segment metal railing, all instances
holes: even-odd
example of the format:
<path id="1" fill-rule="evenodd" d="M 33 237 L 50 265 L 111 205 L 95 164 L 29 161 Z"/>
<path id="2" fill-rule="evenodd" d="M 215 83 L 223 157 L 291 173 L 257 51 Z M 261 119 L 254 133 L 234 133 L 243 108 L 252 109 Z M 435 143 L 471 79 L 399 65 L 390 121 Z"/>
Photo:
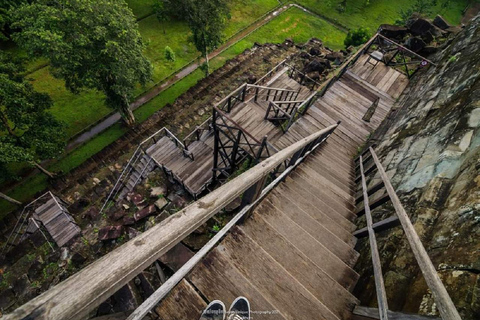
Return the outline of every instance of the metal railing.
<path id="1" fill-rule="evenodd" d="M 140 319 L 154 307 L 193 267 L 222 237 L 231 226 L 247 216 L 258 202 L 326 139 L 337 128 L 336 124 L 315 133 L 289 146 L 200 199 L 112 251 L 69 278 L 53 287 L 46 292 L 23 305 L 10 314 L 5 315 L 5 319 L 46 318 L 55 319 L 83 319 L 100 304 L 164 254 L 221 210 L 242 195 L 247 203 L 240 213 L 203 248 L 172 277 L 153 294 L 131 315 L 128 319 Z M 276 179 L 264 188 L 267 176 L 288 159 L 289 167 Z M 259 189 L 261 192 L 251 192 Z"/>
<path id="2" fill-rule="evenodd" d="M 384 187 L 387 192 L 387 197 L 381 197 L 376 202 L 386 203 L 385 198 L 391 201 L 409 244 L 412 249 L 415 258 L 426 281 L 427 285 L 431 291 L 438 309 L 442 318 L 446 320 L 460 320 L 461 318 L 436 271 L 411 221 L 399 199 L 390 181 L 373 148 L 369 147 L 366 151 L 361 154 L 356 160 L 360 173 L 364 206 L 364 212 L 366 216 L 368 233 L 373 265 L 376 291 L 377 296 L 379 317 L 383 320 L 387 320 L 389 316 L 389 312 L 387 299 L 381 266 L 380 255 L 377 246 L 375 234 L 375 225 L 372 218 L 371 212 L 371 208 L 376 207 L 375 203 L 369 204 L 369 196 L 380 190 Z M 366 177 L 373 172 L 378 172 L 383 182 L 372 187 L 373 191 L 367 189 Z M 364 164 L 373 160 L 373 164 L 365 171 Z"/>

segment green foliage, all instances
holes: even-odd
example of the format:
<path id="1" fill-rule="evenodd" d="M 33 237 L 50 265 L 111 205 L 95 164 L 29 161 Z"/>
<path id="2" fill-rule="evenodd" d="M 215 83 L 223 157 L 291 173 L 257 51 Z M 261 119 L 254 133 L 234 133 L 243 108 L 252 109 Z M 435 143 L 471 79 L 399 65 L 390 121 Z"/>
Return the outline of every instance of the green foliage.
<path id="1" fill-rule="evenodd" d="M 0 52 L 0 174 L 10 174 L 8 168 L 10 164 L 27 162 L 33 165 L 42 160 L 56 157 L 63 151 L 64 143 L 64 129 L 63 124 L 56 120 L 47 110 L 53 105 L 50 97 L 43 93 L 36 92 L 31 85 L 21 74 L 23 70 L 22 65 L 7 55 Z"/>
<path id="2" fill-rule="evenodd" d="M 161 0 L 157 0 L 154 4 L 153 6 L 155 14 L 159 22 L 164 25 L 163 30 L 164 34 L 166 33 L 165 26 L 165 22 L 169 21 L 172 15 L 171 9 L 172 10 L 171 2 L 169 1 Z"/>
<path id="3" fill-rule="evenodd" d="M 345 47 L 348 47 L 352 45 L 354 46 L 358 46 L 364 43 L 370 39 L 371 35 L 369 29 L 365 28 L 360 28 L 358 29 L 349 31 L 344 41 L 344 42 Z"/>
<path id="4" fill-rule="evenodd" d="M 176 58 L 175 59 L 175 54 L 173 50 L 168 46 L 166 46 L 165 49 L 165 58 L 169 61 L 174 62 Z"/>
<path id="5" fill-rule="evenodd" d="M 215 224 L 212 228 L 212 229 L 215 233 L 219 232 L 221 228 L 220 227 L 218 224 Z"/>
<path id="6" fill-rule="evenodd" d="M 428 16 L 433 13 L 433 9 L 437 6 L 438 2 L 437 0 L 415 0 L 411 7 L 406 9 L 402 9 L 400 12 L 400 18 L 394 22 L 398 25 L 406 25 L 411 18 L 414 13 L 418 14 L 421 16 Z M 442 7 L 449 5 L 447 0 L 442 3 Z"/>
<path id="7" fill-rule="evenodd" d="M 203 56 L 207 57 L 205 74 L 209 75 L 208 56 L 207 58 L 208 53 L 222 43 L 227 20 L 230 18 L 230 12 L 227 0 L 184 0 L 187 22 L 192 32 L 192 41 L 197 49 Z"/>
<path id="8" fill-rule="evenodd" d="M 14 22 L 12 26 L 21 30 L 11 36 L 33 56 L 43 56 L 49 59 L 54 76 L 64 79 L 66 87 L 72 92 L 77 93 L 83 88 L 90 88 L 99 90 L 105 93 L 107 105 L 121 113 L 127 123 L 132 124 L 134 119 L 128 104 L 133 97 L 133 92 L 137 83 L 145 84 L 152 76 L 152 68 L 150 63 L 143 53 L 144 46 L 133 13 L 123 1 L 98 0 L 82 0 L 60 1 L 38 0 L 38 1 L 21 7 L 13 13 Z"/>
<path id="9" fill-rule="evenodd" d="M 11 29 L 10 25 L 12 21 L 11 13 L 15 10 L 20 6 L 27 2 L 27 0 L 1 0 L 0 3 L 0 40 L 9 40 L 11 33 Z"/>

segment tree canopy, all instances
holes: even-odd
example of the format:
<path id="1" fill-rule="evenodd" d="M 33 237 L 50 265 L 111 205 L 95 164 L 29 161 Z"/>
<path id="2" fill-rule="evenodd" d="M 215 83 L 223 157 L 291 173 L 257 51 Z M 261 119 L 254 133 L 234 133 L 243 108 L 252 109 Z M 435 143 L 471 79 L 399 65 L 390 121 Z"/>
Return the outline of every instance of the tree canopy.
<path id="1" fill-rule="evenodd" d="M 12 31 L 10 27 L 11 19 L 11 13 L 20 6 L 28 2 L 30 2 L 33 0 L 0 0 L 0 40 L 9 40 L 11 32 Z"/>
<path id="2" fill-rule="evenodd" d="M 21 30 L 12 35 L 13 39 L 30 53 L 35 56 L 46 56 L 50 61 L 52 73 L 56 77 L 64 79 L 66 87 L 72 92 L 77 93 L 83 88 L 93 88 L 104 92 L 106 99 L 106 104 L 120 113 L 128 124 L 134 123 L 134 117 L 129 106 L 135 87 L 138 83 L 144 84 L 151 79 L 152 68 L 150 63 L 143 53 L 144 45 L 138 29 L 135 17 L 130 9 L 123 0 L 118 1 L 106 0 L 38 0 L 33 3 L 23 5 L 12 14 L 14 22 L 12 26 Z"/>
<path id="3" fill-rule="evenodd" d="M 43 93 L 36 92 L 31 84 L 21 74 L 23 69 L 18 61 L 12 61 L 11 57 L 0 53 L 0 172 L 4 175 L 9 173 L 7 164 L 27 162 L 38 167 L 44 172 L 50 174 L 37 164 L 43 160 L 56 157 L 63 151 L 65 140 L 63 124 L 56 120 L 47 110 L 53 105 L 50 97 Z"/>
<path id="4" fill-rule="evenodd" d="M 192 32 L 192 40 L 197 50 L 206 58 L 206 66 L 205 70 L 207 76 L 209 72 L 208 53 L 223 42 L 224 32 L 227 20 L 230 18 L 230 11 L 227 0 L 181 0 L 183 3 L 182 10 L 185 10 L 186 18 L 188 24 Z"/>

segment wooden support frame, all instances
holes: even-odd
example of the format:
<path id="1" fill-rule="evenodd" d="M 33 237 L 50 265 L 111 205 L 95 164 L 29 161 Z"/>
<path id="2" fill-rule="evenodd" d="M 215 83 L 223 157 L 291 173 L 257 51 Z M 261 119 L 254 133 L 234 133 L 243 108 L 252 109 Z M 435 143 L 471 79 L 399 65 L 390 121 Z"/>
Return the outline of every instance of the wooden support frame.
<path id="1" fill-rule="evenodd" d="M 375 232 L 380 232 L 398 226 L 400 223 L 398 217 L 395 215 L 378 222 L 374 223 L 373 226 L 372 226 Z M 362 238 L 368 236 L 368 227 L 365 227 L 354 232 L 353 235 L 358 238 Z"/>
<path id="2" fill-rule="evenodd" d="M 377 208 L 386 203 L 390 200 L 390 197 L 388 193 L 386 193 L 376 200 L 370 205 L 370 209 L 372 210 Z M 362 208 L 356 211 L 357 218 L 365 214 L 365 208 Z M 365 198 L 365 193 L 364 196 Z"/>

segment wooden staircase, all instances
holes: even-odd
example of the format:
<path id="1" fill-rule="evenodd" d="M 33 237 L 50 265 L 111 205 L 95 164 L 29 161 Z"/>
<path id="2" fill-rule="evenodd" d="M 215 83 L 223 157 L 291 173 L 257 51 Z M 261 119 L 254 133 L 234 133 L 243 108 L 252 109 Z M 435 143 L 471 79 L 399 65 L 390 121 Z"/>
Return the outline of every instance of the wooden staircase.
<path id="1" fill-rule="evenodd" d="M 357 300 L 351 293 L 359 276 L 353 269 L 359 254 L 354 249 L 356 238 L 351 234 L 354 230 L 356 182 L 354 156 L 369 134 L 376 129 L 389 112 L 395 100 L 406 85 L 405 76 L 381 64 L 375 68 L 375 79 L 386 77 L 396 79 L 384 91 L 378 88 L 381 83 L 374 85 L 350 72 L 340 79 L 293 124 L 286 134 L 279 135 L 270 141 L 280 150 L 304 138 L 341 120 L 341 124 L 325 142 L 267 195 L 243 224 L 235 227 L 190 273 L 155 309 L 163 320 L 176 319 L 197 319 L 208 301 L 219 299 L 228 305 L 239 295 L 249 297 L 253 311 L 275 311 L 275 314 L 261 313 L 254 314 L 255 319 L 349 319 Z M 378 108 L 369 122 L 363 121 L 362 116 L 379 96 Z M 191 308 L 173 308 L 179 305 L 188 305 L 184 298 L 202 302 Z M 368 72 L 361 69 L 363 75 L 368 76 Z M 397 87 L 396 91 L 389 91 L 392 86 Z M 260 103 L 256 107 L 265 107 Z"/>

